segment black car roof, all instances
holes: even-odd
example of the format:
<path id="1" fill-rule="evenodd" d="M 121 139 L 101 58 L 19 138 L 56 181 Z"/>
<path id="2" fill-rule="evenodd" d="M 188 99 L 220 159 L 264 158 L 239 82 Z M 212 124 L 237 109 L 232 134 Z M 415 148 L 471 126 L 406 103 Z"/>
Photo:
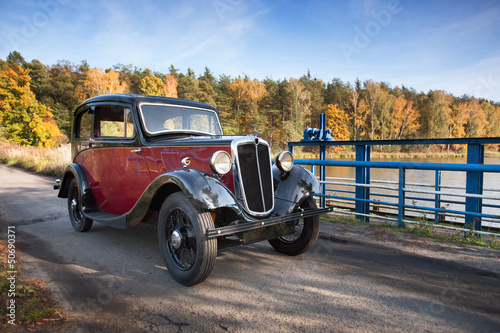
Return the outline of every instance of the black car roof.
<path id="1" fill-rule="evenodd" d="M 106 94 L 104 95 L 96 96 L 88 99 L 81 104 L 79 108 L 84 105 L 89 104 L 96 102 L 124 102 L 129 103 L 133 105 L 143 102 L 154 103 L 171 104 L 203 108 L 218 111 L 212 106 L 204 103 L 188 100 L 176 98 L 169 97 L 155 96 L 135 94 Z"/>

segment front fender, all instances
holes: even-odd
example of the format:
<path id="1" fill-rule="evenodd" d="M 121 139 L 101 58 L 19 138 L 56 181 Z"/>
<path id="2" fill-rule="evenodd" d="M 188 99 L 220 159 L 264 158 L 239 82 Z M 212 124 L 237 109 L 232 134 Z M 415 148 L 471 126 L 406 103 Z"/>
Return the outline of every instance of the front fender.
<path id="1" fill-rule="evenodd" d="M 178 169 L 161 174 L 152 181 L 136 204 L 129 213 L 128 222 L 128 227 L 133 227 L 137 225 L 142 221 L 155 197 L 162 200 L 169 194 L 175 191 L 173 185 L 176 189 L 180 189 L 193 204 L 205 210 L 210 210 L 218 208 L 230 208 L 236 212 L 241 218 L 245 218 L 245 214 L 231 191 L 223 184 L 218 180 L 212 176 L 192 169 Z"/>
<path id="2" fill-rule="evenodd" d="M 320 184 L 316 177 L 308 170 L 296 165 L 294 165 L 290 171 L 284 173 L 277 167 L 273 165 L 273 176 L 275 183 L 275 207 L 273 215 L 279 215 L 281 216 L 292 212 L 296 208 L 307 198 L 320 191 Z"/>

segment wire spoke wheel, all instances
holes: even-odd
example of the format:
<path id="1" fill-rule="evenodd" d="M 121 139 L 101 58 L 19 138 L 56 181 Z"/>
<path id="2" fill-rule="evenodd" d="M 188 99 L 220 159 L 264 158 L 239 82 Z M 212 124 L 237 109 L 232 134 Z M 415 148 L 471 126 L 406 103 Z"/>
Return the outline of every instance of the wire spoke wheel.
<path id="1" fill-rule="evenodd" d="M 166 266 L 171 276 L 180 283 L 190 286 L 201 282 L 208 277 L 214 266 L 217 252 L 217 239 L 207 239 L 204 231 L 208 228 L 213 228 L 214 224 L 211 216 L 209 212 L 202 212 L 188 200 L 188 198 L 181 192 L 176 192 L 168 197 L 164 202 L 161 208 L 158 224 L 158 233 L 160 249 Z"/>
<path id="2" fill-rule="evenodd" d="M 196 249 L 197 247 L 196 240 L 193 236 L 193 227 L 185 212 L 179 209 L 175 209 L 167 218 L 168 223 L 167 224 L 165 237 L 166 241 L 166 246 L 169 254 L 172 260 L 179 270 L 187 270 L 192 267 L 196 259 Z"/>
<path id="3" fill-rule="evenodd" d="M 269 240 L 269 242 L 275 250 L 281 253 L 294 256 L 304 253 L 312 247 L 318 238 L 319 233 L 320 221 L 319 216 L 315 216 L 311 217 L 303 218 L 295 220 L 295 232 L 292 234 Z M 316 208 L 316 203 L 312 198 L 308 198 L 302 202 L 302 203 L 298 209 L 307 209 Z"/>
<path id="4" fill-rule="evenodd" d="M 69 186 L 68 197 L 68 211 L 71 223 L 74 229 L 79 232 L 84 232 L 88 231 L 92 226 L 93 222 L 90 218 L 85 217 L 81 210 L 82 204 L 79 187 L 76 179 L 72 179 Z"/>
<path id="5" fill-rule="evenodd" d="M 295 232 L 292 234 L 281 237 L 280 238 L 281 241 L 285 243 L 292 243 L 298 240 L 302 234 L 303 233 L 304 225 L 304 219 L 302 218 L 294 221 L 295 227 Z"/>

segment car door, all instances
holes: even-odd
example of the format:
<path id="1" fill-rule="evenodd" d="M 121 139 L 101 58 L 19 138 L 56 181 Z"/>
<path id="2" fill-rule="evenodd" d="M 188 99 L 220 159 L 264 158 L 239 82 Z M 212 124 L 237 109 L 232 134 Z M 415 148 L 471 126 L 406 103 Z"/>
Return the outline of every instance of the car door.
<path id="1" fill-rule="evenodd" d="M 94 120 L 91 170 L 89 170 L 92 179 L 91 186 L 94 196 L 101 210 L 115 214 L 123 214 L 129 211 L 135 204 L 151 181 L 150 175 L 136 130 L 136 122 L 130 106 L 121 104 L 98 104 L 93 108 Z"/>

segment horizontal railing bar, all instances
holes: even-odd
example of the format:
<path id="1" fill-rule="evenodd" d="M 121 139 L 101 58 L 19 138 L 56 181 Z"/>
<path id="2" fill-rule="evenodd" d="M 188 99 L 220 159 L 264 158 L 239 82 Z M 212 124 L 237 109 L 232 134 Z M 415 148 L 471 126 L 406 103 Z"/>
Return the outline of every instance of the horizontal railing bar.
<path id="1" fill-rule="evenodd" d="M 420 183 L 416 183 L 406 182 L 407 187 L 408 186 L 419 186 L 430 187 L 434 187 L 436 186 L 432 184 Z M 326 180 L 342 180 L 355 182 L 355 178 L 346 178 L 330 177 L 326 177 Z M 458 186 L 441 185 L 438 187 L 442 188 L 451 189 L 465 190 L 467 188 Z M 379 183 L 394 184 L 398 184 L 398 182 L 396 181 L 378 180 L 373 180 L 372 178 L 371 183 Z M 500 189 L 485 188 L 484 187 L 483 192 L 500 192 Z"/>
<path id="2" fill-rule="evenodd" d="M 384 189 L 393 190 L 398 190 L 398 188 L 391 187 L 380 185 L 367 184 L 351 183 L 330 182 L 324 181 L 320 181 L 321 184 L 335 185 L 348 186 L 356 186 L 374 188 Z"/>
<path id="3" fill-rule="evenodd" d="M 438 191 L 434 191 L 420 190 L 403 188 L 403 191 L 407 192 L 418 193 L 436 195 L 456 196 L 461 197 L 477 198 L 481 199 L 500 200 L 500 198 L 499 197 L 495 197 L 487 196 L 479 194 L 461 193 L 447 192 Z"/>
<path id="4" fill-rule="evenodd" d="M 353 178 L 345 178 L 329 177 L 324 178 L 327 180 L 343 180 L 355 182 L 355 179 Z M 397 181 L 377 180 L 371 180 L 372 183 L 377 183 L 394 184 L 398 184 L 398 182 Z M 417 186 L 434 187 L 434 185 L 432 184 L 419 183 L 415 183 L 407 182 L 406 184 L 408 185 Z"/>
<path id="5" fill-rule="evenodd" d="M 311 160 L 299 159 L 294 162 L 299 165 L 308 165 L 331 166 L 354 167 L 380 168 L 403 169 L 435 170 L 464 171 L 490 172 L 495 173 L 500 173 L 500 165 L 480 164 L 433 163 L 411 162 L 377 162 L 355 161 L 343 161 L 321 160 Z"/>
<path id="6" fill-rule="evenodd" d="M 500 143 L 500 137 L 484 137 L 482 138 L 446 138 L 424 139 L 414 139 L 392 140 L 370 140 L 328 141 L 306 140 L 298 142 L 288 142 L 288 146 L 346 146 L 344 145 L 355 146 L 363 145 L 361 146 L 392 145 L 416 145 L 439 144 L 495 144 Z"/>
<path id="7" fill-rule="evenodd" d="M 494 215 L 482 213 L 471 212 L 463 211 L 459 211 L 455 210 L 438 208 L 430 207 L 418 206 L 408 205 L 404 204 L 406 205 L 401 205 L 405 208 L 410 208 L 417 209 L 425 211 L 440 212 L 448 212 L 457 214 L 473 216 L 480 217 L 488 217 L 498 219 L 500 219 L 500 215 Z"/>
<path id="8" fill-rule="evenodd" d="M 467 188 L 463 187 L 454 186 L 444 185 L 440 185 L 440 188 L 453 189 L 464 190 Z M 500 189 L 493 189 L 485 188 L 484 187 L 483 192 L 500 192 Z"/>

